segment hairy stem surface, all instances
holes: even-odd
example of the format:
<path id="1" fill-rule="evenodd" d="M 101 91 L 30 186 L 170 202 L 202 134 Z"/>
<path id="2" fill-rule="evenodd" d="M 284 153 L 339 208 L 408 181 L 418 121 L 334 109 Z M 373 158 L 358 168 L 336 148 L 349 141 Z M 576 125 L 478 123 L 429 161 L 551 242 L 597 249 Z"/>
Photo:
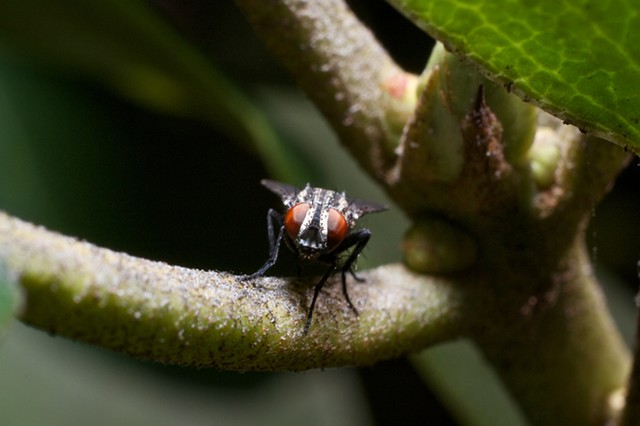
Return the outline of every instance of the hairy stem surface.
<path id="1" fill-rule="evenodd" d="M 343 299 L 338 278 L 328 284 L 319 297 L 310 331 L 305 336 L 304 329 L 313 283 L 279 278 L 264 278 L 249 280 L 223 272 L 194 270 L 136 258 L 53 233 L 0 213 L 0 261 L 4 263 L 8 280 L 18 282 L 25 292 L 26 300 L 22 320 L 49 332 L 155 361 L 185 365 L 208 366 L 231 370 L 298 370 L 349 365 L 367 365 L 386 358 L 394 357 L 455 336 L 459 333 L 458 311 L 460 295 L 447 281 L 427 278 L 410 272 L 400 265 L 383 267 L 361 273 L 366 283 L 350 282 L 350 295 L 360 314 L 357 318 Z"/>

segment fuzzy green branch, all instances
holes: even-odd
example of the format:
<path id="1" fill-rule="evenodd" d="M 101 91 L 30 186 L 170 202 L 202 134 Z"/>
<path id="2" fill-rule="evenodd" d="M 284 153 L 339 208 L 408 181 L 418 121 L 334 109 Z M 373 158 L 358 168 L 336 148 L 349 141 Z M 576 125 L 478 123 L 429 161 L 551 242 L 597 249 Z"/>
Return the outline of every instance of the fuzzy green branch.
<path id="1" fill-rule="evenodd" d="M 364 365 L 420 349 L 427 345 L 454 338 L 460 331 L 460 294 L 445 280 L 433 279 L 411 273 L 401 266 L 387 266 L 361 273 L 367 282 L 350 284 L 350 295 L 360 312 L 359 318 L 346 306 L 338 285 L 331 286 L 321 294 L 314 315 L 314 321 L 308 335 L 303 333 L 312 287 L 298 281 L 276 278 L 263 278 L 251 281 L 223 272 L 193 270 L 137 258 L 105 249 L 48 231 L 0 213 L 0 261 L 4 264 L 8 281 L 17 281 L 25 293 L 24 321 L 49 332 L 155 361 L 184 365 L 209 366 L 231 370 L 296 370 L 349 365 Z"/>
<path id="2" fill-rule="evenodd" d="M 413 110 L 416 95 L 411 96 L 411 89 L 415 87 L 416 77 L 401 70 L 380 45 L 368 29 L 356 18 L 342 0 L 305 1 L 289 0 L 266 2 L 258 0 L 236 0 L 259 36 L 290 71 L 298 84 L 321 111 L 338 134 L 341 141 L 352 153 L 354 158 L 375 178 L 381 179 L 383 171 L 389 169 L 395 159 L 394 150 L 397 146 L 401 130 Z"/>
<path id="3" fill-rule="evenodd" d="M 518 402 L 531 425 L 603 425 L 616 416 L 617 407 L 612 402 L 624 385 L 629 369 L 629 354 L 607 310 L 602 293 L 593 275 L 583 237 L 581 234 L 563 253 L 555 256 L 555 260 L 520 254 L 506 256 L 502 265 L 497 264 L 476 273 L 475 304 L 467 308 L 474 310 L 478 322 L 469 335 Z"/>

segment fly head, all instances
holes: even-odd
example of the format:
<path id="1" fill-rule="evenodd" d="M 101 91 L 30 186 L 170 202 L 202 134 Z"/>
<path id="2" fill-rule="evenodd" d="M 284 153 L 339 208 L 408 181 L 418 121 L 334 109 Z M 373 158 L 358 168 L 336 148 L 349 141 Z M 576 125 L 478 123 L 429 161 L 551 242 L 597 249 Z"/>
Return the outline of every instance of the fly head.
<path id="1" fill-rule="evenodd" d="M 290 241 L 297 251 L 300 259 L 306 261 L 315 261 L 322 255 L 336 251 L 345 238 L 355 226 L 357 220 L 365 214 L 381 211 L 387 208 L 379 204 L 358 200 L 351 200 L 343 193 L 316 187 L 312 187 L 308 184 L 302 189 L 286 184 L 263 179 L 262 184 L 280 197 L 287 210 L 284 217 L 284 228 Z"/>

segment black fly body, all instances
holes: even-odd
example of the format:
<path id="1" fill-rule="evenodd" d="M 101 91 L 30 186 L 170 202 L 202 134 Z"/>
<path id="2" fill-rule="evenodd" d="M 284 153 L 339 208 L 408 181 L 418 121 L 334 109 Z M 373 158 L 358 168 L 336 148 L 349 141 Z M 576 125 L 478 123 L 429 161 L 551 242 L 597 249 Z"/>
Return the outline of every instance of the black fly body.
<path id="1" fill-rule="evenodd" d="M 354 274 L 353 267 L 358 256 L 366 245 L 371 235 L 370 229 L 354 230 L 356 221 L 365 214 L 383 211 L 386 207 L 376 203 L 347 198 L 345 194 L 325 189 L 312 187 L 308 184 L 302 189 L 287 184 L 269 180 L 261 180 L 262 184 L 280 197 L 286 209 L 283 215 L 270 208 L 268 215 L 269 258 L 263 266 L 249 278 L 261 276 L 276 263 L 282 239 L 297 256 L 300 262 L 321 262 L 330 265 L 315 287 L 304 331 L 307 332 L 311 324 L 313 311 L 319 294 L 326 281 L 339 267 L 340 255 L 349 249 L 353 249 L 340 268 L 342 279 L 342 291 L 349 306 L 357 316 L 357 311 L 349 297 L 346 285 L 346 273 L 350 272 L 356 280 L 363 281 Z"/>

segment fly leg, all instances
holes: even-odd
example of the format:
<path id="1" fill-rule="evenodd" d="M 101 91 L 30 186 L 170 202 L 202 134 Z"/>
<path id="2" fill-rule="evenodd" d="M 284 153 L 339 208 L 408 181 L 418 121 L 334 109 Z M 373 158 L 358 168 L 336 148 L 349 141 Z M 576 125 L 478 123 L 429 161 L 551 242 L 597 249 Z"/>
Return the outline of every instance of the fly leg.
<path id="1" fill-rule="evenodd" d="M 307 334 L 310 327 L 312 321 L 312 317 L 316 302 L 320 292 L 322 288 L 326 282 L 333 272 L 337 269 L 338 264 L 338 260 L 337 256 L 328 269 L 315 287 L 313 296 L 304 330 L 304 334 Z"/>
<path id="2" fill-rule="evenodd" d="M 367 229 L 362 229 L 348 235 L 338 247 L 331 253 L 320 258 L 320 260 L 331 265 L 316 287 L 313 301 L 312 302 L 312 308 L 313 310 L 318 293 L 328 278 L 338 267 L 339 257 L 340 253 L 347 251 L 353 247 L 353 249 L 342 266 L 341 270 L 342 292 L 349 307 L 357 317 L 358 312 L 351 300 L 348 293 L 346 281 L 346 275 L 348 271 L 358 282 L 363 282 L 364 279 L 357 277 L 353 269 L 356 260 L 368 242 L 371 236 L 371 232 Z M 311 313 L 310 311 L 307 327 L 310 323 Z"/>
<path id="3" fill-rule="evenodd" d="M 357 277 L 353 269 L 353 266 L 358 257 L 370 239 L 371 233 L 368 229 L 362 229 L 347 236 L 339 248 L 342 251 L 347 250 L 351 247 L 355 246 L 347 259 L 341 269 L 342 288 L 344 296 L 349 306 L 357 316 L 358 312 L 351 300 L 348 294 L 346 282 L 346 273 L 348 272 L 358 281 L 363 283 L 364 279 Z"/>
<path id="4" fill-rule="evenodd" d="M 280 246 L 284 233 L 284 226 L 281 215 L 274 210 L 270 209 L 267 216 L 268 228 L 269 250 L 269 258 L 260 269 L 248 277 L 250 279 L 262 276 L 269 269 L 276 263 Z M 275 234 L 275 229 L 278 229 L 278 235 Z"/>

